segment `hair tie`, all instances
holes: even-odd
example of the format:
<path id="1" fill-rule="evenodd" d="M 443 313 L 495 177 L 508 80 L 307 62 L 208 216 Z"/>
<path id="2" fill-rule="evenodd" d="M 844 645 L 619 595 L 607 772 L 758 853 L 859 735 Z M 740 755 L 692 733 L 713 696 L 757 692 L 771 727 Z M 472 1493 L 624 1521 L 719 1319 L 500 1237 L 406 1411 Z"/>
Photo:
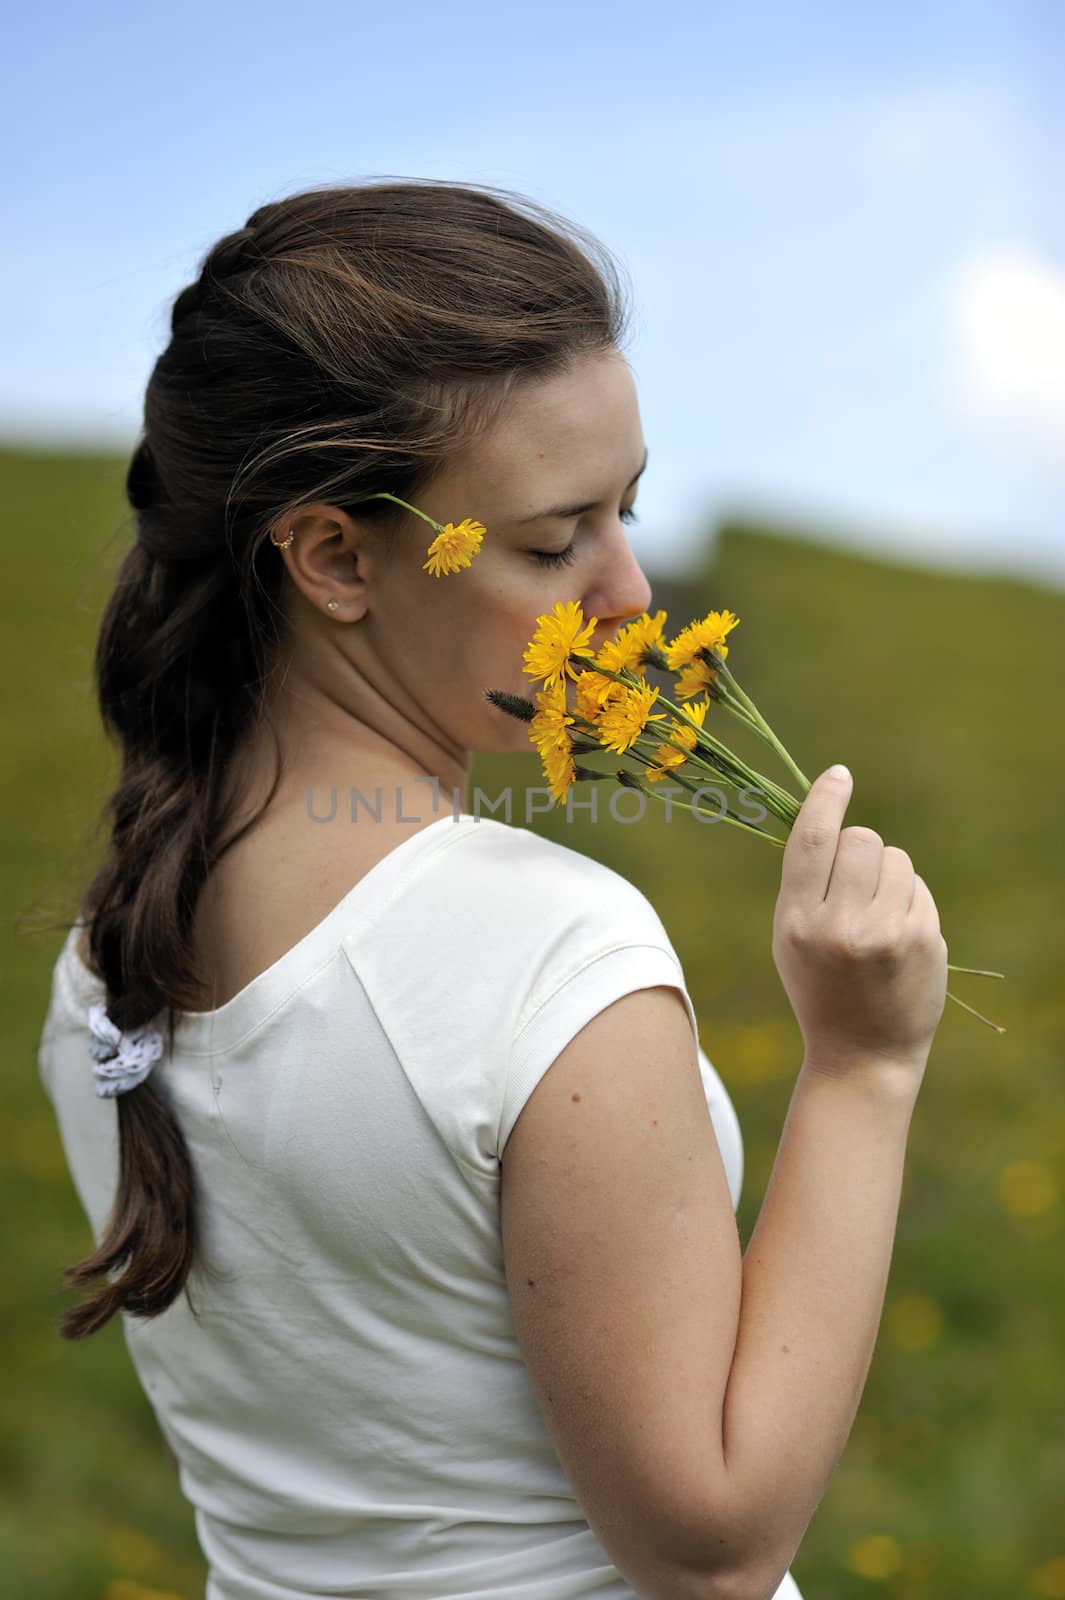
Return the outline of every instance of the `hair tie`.
<path id="1" fill-rule="evenodd" d="M 163 1037 L 154 1027 L 142 1027 L 123 1034 L 108 1017 L 105 1004 L 97 1003 L 88 1008 L 88 1025 L 93 1037 L 88 1048 L 95 1062 L 94 1071 L 97 1097 L 112 1097 L 134 1088 L 144 1080 L 163 1053 Z"/>

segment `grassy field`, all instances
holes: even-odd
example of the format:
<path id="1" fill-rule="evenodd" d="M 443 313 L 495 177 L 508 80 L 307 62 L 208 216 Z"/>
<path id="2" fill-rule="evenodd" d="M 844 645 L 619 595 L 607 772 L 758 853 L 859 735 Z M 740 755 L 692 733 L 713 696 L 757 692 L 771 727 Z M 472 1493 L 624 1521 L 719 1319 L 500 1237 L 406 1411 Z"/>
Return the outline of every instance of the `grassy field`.
<path id="1" fill-rule="evenodd" d="M 655 592 L 676 627 L 713 605 L 741 616 L 728 662 L 810 778 L 837 759 L 856 774 L 847 823 L 864 822 L 908 850 L 936 896 L 952 962 L 1006 972 L 1006 983 L 951 975 L 950 989 L 1008 1027 L 999 1037 L 948 1001 L 913 1120 L 897 1240 L 880 1337 L 855 1429 L 792 1569 L 807 1600 L 1018 1600 L 1065 1597 L 1065 1244 L 1064 988 L 1061 978 L 1065 757 L 1059 710 L 1065 594 L 998 577 L 963 577 L 874 560 L 767 529 L 732 525 L 722 530 L 701 573 Z M 0 1325 L 8 1401 L 0 1420 L 5 1495 L 0 1547 L 4 1594 L 23 1600 L 200 1600 L 205 1577 L 188 1508 L 115 1324 L 77 1347 L 57 1338 L 60 1268 L 81 1258 L 91 1242 L 37 1075 L 35 1051 L 61 931 L 47 924 L 70 913 L 97 856 L 90 829 L 114 768 L 91 702 L 91 650 L 111 571 L 126 538 L 122 457 L 49 456 L 0 451 L 10 530 L 4 629 L 8 699 L 1 841 L 6 906 L 2 973 L 9 1112 L 1 1182 L 10 1248 Z M 746 1170 L 738 1224 L 745 1245 L 758 1214 L 801 1054 L 801 1040 L 769 952 L 780 853 L 761 841 L 651 805 L 638 825 L 613 820 L 602 784 L 598 824 L 552 812 L 529 825 L 623 871 L 654 900 L 683 961 L 705 1048 L 729 1088 L 744 1130 Z M 541 780 L 534 758 L 478 757 L 473 777 L 488 795 Z M 786 784 L 786 772 L 728 723 L 729 739 Z"/>

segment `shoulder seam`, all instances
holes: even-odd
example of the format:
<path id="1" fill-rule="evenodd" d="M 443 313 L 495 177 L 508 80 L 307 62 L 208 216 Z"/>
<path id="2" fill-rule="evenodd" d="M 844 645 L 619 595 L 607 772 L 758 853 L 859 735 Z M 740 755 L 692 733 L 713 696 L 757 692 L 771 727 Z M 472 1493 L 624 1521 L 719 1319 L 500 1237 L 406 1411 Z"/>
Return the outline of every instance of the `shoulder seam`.
<path id="1" fill-rule="evenodd" d="M 683 967 L 675 951 L 663 944 L 644 940 L 640 941 L 618 940 L 614 944 L 598 950 L 565 975 L 536 1006 L 534 1010 L 519 1023 L 513 1043 L 517 1044 L 523 1034 L 541 1012 L 566 986 L 590 967 L 609 956 L 621 951 L 653 950 L 667 957 L 676 968 L 685 989 Z"/>

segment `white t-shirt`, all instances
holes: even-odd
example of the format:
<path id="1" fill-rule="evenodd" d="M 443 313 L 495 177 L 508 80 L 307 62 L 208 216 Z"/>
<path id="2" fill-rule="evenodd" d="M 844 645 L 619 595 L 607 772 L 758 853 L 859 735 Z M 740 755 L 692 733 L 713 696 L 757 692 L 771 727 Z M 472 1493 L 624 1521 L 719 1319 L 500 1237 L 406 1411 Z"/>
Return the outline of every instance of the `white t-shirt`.
<path id="1" fill-rule="evenodd" d="M 516 1340 L 506 1289 L 499 1220 L 500 1154 L 526 1100 L 568 1040 L 619 995 L 655 984 L 677 986 L 698 1029 L 679 961 L 651 902 L 622 875 L 568 847 L 495 819 L 447 814 L 407 837 L 372 867 L 317 926 L 220 1009 L 178 1015 L 174 1050 L 156 1066 L 184 1131 L 201 1191 L 202 1250 L 184 1294 L 157 1318 L 121 1317 L 131 1360 L 174 1453 L 209 1569 L 207 1600 L 296 1600 L 324 1594 L 376 1600 L 567 1600 L 633 1597 L 588 1524 L 559 1462 Z M 96 1242 L 102 1234 L 117 1186 L 117 1101 L 95 1095 L 86 1009 L 107 995 L 76 954 L 74 926 L 57 961 L 38 1057 L 74 1181 Z M 700 1048 L 700 1069 L 735 1208 L 744 1160 L 738 1119 L 718 1075 Z M 789 1574 L 777 1592 L 781 1600 L 800 1596 Z"/>

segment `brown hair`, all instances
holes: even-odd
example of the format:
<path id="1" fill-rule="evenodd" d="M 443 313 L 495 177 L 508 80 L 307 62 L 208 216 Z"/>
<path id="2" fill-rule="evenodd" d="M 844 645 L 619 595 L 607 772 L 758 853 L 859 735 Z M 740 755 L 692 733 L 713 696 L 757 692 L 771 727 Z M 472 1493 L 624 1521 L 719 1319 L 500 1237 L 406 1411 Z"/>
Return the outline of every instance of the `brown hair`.
<path id="1" fill-rule="evenodd" d="M 118 786 L 102 811 L 109 854 L 85 893 L 80 919 L 90 926 L 90 964 L 106 986 L 108 1015 L 123 1032 L 145 1025 L 165 1008 L 171 1046 L 177 1009 L 194 1009 L 198 988 L 189 946 L 196 899 L 213 865 L 262 813 L 281 780 L 281 756 L 263 695 L 283 634 L 283 563 L 269 547 L 269 532 L 304 504 L 322 500 L 349 513 L 367 496 L 383 490 L 410 501 L 500 413 L 516 381 L 562 371 L 576 355 L 621 347 L 629 319 L 624 283 L 609 253 L 594 238 L 536 203 L 505 190 L 433 180 L 378 181 L 312 189 L 261 207 L 206 254 L 199 278 L 173 302 L 170 342 L 155 363 L 146 388 L 143 435 L 128 466 L 126 489 L 137 527 L 103 614 L 95 654 L 95 685 L 103 724 L 122 756 Z M 121 1160 L 115 1204 L 97 1249 L 62 1275 L 68 1287 L 109 1279 L 59 1321 L 62 1338 L 91 1335 L 120 1310 L 147 1317 L 162 1313 L 184 1289 L 197 1251 L 197 1192 L 189 1151 L 164 1091 L 166 1056 L 145 1081 L 116 1098 Z M 261 810 L 228 839 L 224 778 L 238 744 L 259 719 L 273 734 L 277 763 L 273 786 Z M 359 510 L 388 545 L 404 521 L 421 522 L 378 499 Z"/>

